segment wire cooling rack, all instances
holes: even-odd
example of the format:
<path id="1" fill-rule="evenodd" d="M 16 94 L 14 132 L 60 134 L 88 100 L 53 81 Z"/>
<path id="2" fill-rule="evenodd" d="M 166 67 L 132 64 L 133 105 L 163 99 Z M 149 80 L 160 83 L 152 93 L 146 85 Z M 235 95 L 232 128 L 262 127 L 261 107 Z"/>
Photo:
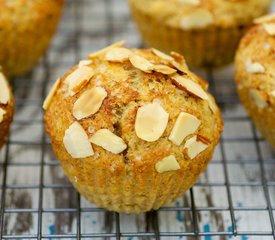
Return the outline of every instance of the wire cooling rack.
<path id="1" fill-rule="evenodd" d="M 44 132 L 42 104 L 46 94 L 56 78 L 62 75 L 72 66 L 92 52 L 118 40 L 126 39 L 130 47 L 142 46 L 140 39 L 130 18 L 126 0 L 68 0 L 57 34 L 47 54 L 29 75 L 11 80 L 15 94 L 16 104 L 15 118 L 7 144 L 0 152 L 0 180 L 1 184 L 0 227 L 0 239 L 130 239 L 203 239 L 207 240 L 220 239 L 274 239 L 275 226 L 274 222 L 275 202 L 275 162 L 274 151 L 257 132 L 240 104 L 236 94 L 233 78 L 233 68 L 231 67 L 215 72 L 197 72 L 210 82 L 212 91 L 222 109 L 225 126 L 224 132 L 211 163 L 194 187 L 181 198 L 157 211 L 137 215 L 108 212 L 89 203 L 77 193 L 64 175 L 51 149 L 49 140 Z"/>

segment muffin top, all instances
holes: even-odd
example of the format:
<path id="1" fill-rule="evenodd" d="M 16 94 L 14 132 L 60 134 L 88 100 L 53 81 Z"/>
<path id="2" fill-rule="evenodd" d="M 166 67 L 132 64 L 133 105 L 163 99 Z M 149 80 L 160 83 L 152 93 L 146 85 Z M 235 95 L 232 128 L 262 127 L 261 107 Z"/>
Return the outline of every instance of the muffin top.
<path id="1" fill-rule="evenodd" d="M 238 77 L 238 88 L 249 88 L 251 96 L 254 101 L 259 108 L 264 108 L 271 105 L 275 108 L 275 75 L 274 71 L 275 67 L 275 14 L 273 15 L 265 16 L 254 20 L 256 26 L 249 31 L 241 41 L 236 57 L 236 63 L 238 67 L 238 72 L 246 77 Z"/>
<path id="2" fill-rule="evenodd" d="M 207 91 L 207 83 L 188 70 L 183 56 L 173 52 L 167 55 L 155 49 L 129 49 L 122 47 L 123 42 L 120 42 L 89 56 L 90 60 L 84 60 L 74 67 L 63 77 L 57 81 L 44 103 L 46 127 L 53 144 L 66 149 L 67 159 L 78 158 L 93 160 L 98 159 L 104 165 L 121 164 L 140 164 L 140 166 L 153 167 L 159 172 L 179 169 L 179 163 L 193 159 L 204 152 L 211 153 L 218 141 L 222 127 L 220 112 L 213 98 Z"/>
<path id="3" fill-rule="evenodd" d="M 251 23 L 252 19 L 263 15 L 267 12 L 271 2 L 270 0 L 129 0 L 134 6 L 145 14 L 167 25 L 184 29 L 196 29 L 205 28 L 213 26 L 225 27 L 246 25 Z"/>
<path id="4" fill-rule="evenodd" d="M 8 83 L 5 76 L 4 75 L 1 70 L 1 66 L 0 69 L 0 129 L 2 124 L 3 126 L 7 120 L 10 119 L 13 114 L 13 97 Z"/>

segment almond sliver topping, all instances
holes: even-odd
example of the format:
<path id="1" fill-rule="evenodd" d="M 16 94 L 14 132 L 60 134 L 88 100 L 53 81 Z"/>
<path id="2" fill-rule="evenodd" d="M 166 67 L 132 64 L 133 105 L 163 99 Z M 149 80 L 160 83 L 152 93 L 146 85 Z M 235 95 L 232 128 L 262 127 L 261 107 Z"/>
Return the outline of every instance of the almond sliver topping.
<path id="1" fill-rule="evenodd" d="M 58 88 L 60 84 L 61 80 L 62 79 L 58 78 L 52 87 L 50 91 L 43 104 L 43 109 L 46 110 L 47 110 L 50 104 L 52 99 Z"/>
<path id="2" fill-rule="evenodd" d="M 68 76 L 67 77 L 65 81 L 68 85 L 68 89 L 70 96 L 73 96 L 80 91 L 82 87 L 86 85 L 94 75 L 94 71 L 91 67 L 85 66 L 83 66 L 78 68 Z"/>
<path id="3" fill-rule="evenodd" d="M 119 48 L 114 48 L 110 50 L 106 53 L 106 59 L 107 61 L 116 62 L 121 62 L 125 61 L 129 59 L 129 55 L 133 53 L 128 49 L 126 48 L 117 47 Z"/>
<path id="4" fill-rule="evenodd" d="M 169 171 L 174 171 L 180 169 L 180 166 L 174 155 L 170 155 L 170 156 L 164 158 L 158 162 L 156 163 L 155 167 L 157 172 L 160 173 L 166 172 Z"/>
<path id="5" fill-rule="evenodd" d="M 90 143 L 87 135 L 85 131 L 82 127 L 78 122 L 74 122 L 65 132 L 65 134 L 63 138 L 63 141 L 65 148 L 70 155 L 74 158 L 85 158 L 93 155 L 95 153 L 94 152 Z"/>
<path id="6" fill-rule="evenodd" d="M 154 103 L 149 103 L 143 106 L 138 109 L 135 124 L 135 130 L 138 137 L 146 141 L 151 142 L 158 140 L 162 135 L 167 127 L 169 115 L 157 101 L 152 102 Z"/>
<path id="7" fill-rule="evenodd" d="M 197 140 L 197 136 L 195 136 L 187 140 L 184 146 L 184 148 L 187 148 L 187 153 L 190 158 L 193 159 L 206 149 L 208 146 L 208 145 L 202 142 Z"/>
<path id="8" fill-rule="evenodd" d="M 73 109 L 73 116 L 78 120 L 88 117 L 91 115 L 96 113 L 100 108 L 103 102 L 107 95 L 107 93 L 105 89 L 101 87 L 95 87 L 93 88 L 85 91 L 74 104 Z"/>
<path id="9" fill-rule="evenodd" d="M 93 61 L 91 60 L 81 60 L 78 65 L 78 67 L 88 66 L 89 65 L 93 63 Z"/>
<path id="10" fill-rule="evenodd" d="M 178 117 L 175 124 L 169 137 L 169 140 L 173 142 L 175 144 L 179 146 L 187 136 L 196 132 L 199 127 L 201 123 L 201 121 L 196 117 L 190 114 L 185 112 L 181 112 Z"/>
<path id="11" fill-rule="evenodd" d="M 275 36 L 275 23 L 265 23 L 263 26 L 266 32 L 271 36 Z"/>
<path id="12" fill-rule="evenodd" d="M 264 67 L 261 63 L 257 62 L 252 62 L 251 59 L 247 59 L 246 64 L 246 71 L 249 73 L 263 73 L 265 72 L 265 68 Z"/>
<path id="13" fill-rule="evenodd" d="M 273 21 L 275 21 L 275 13 L 267 15 L 254 19 L 253 23 L 256 24 L 261 24 Z"/>
<path id="14" fill-rule="evenodd" d="M 178 71 L 165 65 L 153 65 L 152 67 L 152 71 L 153 70 L 160 73 L 167 75 L 173 74 L 177 72 Z"/>
<path id="15" fill-rule="evenodd" d="M 3 120 L 4 116 L 6 112 L 6 111 L 1 108 L 0 109 L 0 124 Z"/>
<path id="16" fill-rule="evenodd" d="M 10 100 L 10 91 L 4 75 L 0 72 L 0 104 L 8 104 L 8 103 Z"/>
<path id="17" fill-rule="evenodd" d="M 96 52 L 90 54 L 89 57 L 90 58 L 94 58 L 100 55 L 102 55 L 110 50 L 110 49 L 123 46 L 125 44 L 125 40 L 121 40 L 123 41 L 120 41 L 109 46 Z"/>
<path id="18" fill-rule="evenodd" d="M 174 58 L 158 50 L 154 48 L 151 49 L 154 54 L 164 60 L 169 61 L 173 61 L 174 59 Z"/>
<path id="19" fill-rule="evenodd" d="M 115 154 L 118 154 L 124 151 L 127 147 L 127 146 L 123 140 L 123 139 L 119 137 L 107 129 L 100 129 L 90 138 L 90 142 L 103 148 L 106 150 Z"/>
<path id="20" fill-rule="evenodd" d="M 133 66 L 138 69 L 142 71 L 147 73 L 151 73 L 152 71 L 153 64 L 143 57 L 140 56 L 136 54 L 131 54 L 129 57 L 129 59 Z"/>

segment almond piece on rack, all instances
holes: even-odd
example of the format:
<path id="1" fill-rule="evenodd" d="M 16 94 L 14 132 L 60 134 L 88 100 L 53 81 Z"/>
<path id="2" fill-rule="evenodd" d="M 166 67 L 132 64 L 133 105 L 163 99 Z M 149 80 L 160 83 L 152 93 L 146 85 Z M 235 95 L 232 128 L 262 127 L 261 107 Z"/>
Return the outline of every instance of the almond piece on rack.
<path id="1" fill-rule="evenodd" d="M 120 41 L 109 46 L 96 52 L 90 54 L 89 57 L 90 59 L 91 57 L 91 59 L 103 54 L 109 51 L 110 49 L 123 46 L 125 44 L 125 40 L 121 40 L 123 41 Z"/>
<path id="2" fill-rule="evenodd" d="M 66 149 L 69 154 L 74 158 L 85 158 L 93 155 L 94 153 L 93 149 L 90 143 L 87 135 L 85 131 L 82 127 L 78 122 L 74 122 L 65 132 L 65 134 L 63 138 L 63 142 Z"/>
<path id="3" fill-rule="evenodd" d="M 8 104 L 8 103 L 10 100 L 10 91 L 9 89 L 4 75 L 0 72 L 0 104 Z"/>
<path id="4" fill-rule="evenodd" d="M 261 24 L 273 21 L 274 19 L 275 21 L 275 13 L 273 14 L 266 15 L 255 19 L 254 19 L 253 23 L 256 24 Z"/>
<path id="5" fill-rule="evenodd" d="M 94 75 L 94 71 L 91 67 L 85 66 L 83 66 L 78 68 L 68 76 L 67 76 L 66 80 L 65 80 L 68 85 L 68 89 L 70 96 L 73 96 L 80 91 L 82 87 L 86 85 Z"/>
<path id="6" fill-rule="evenodd" d="M 188 15 L 182 17 L 180 21 L 180 27 L 185 30 L 188 30 L 196 28 L 202 28 L 206 27 L 210 25 L 214 22 L 214 18 L 212 14 L 212 13 L 207 10 L 203 9 L 199 9 L 193 11 Z"/>
<path id="7" fill-rule="evenodd" d="M 265 71 L 265 69 L 263 65 L 257 62 L 255 62 L 253 63 L 251 59 L 247 59 L 246 62 L 246 71 L 249 73 L 264 73 Z"/>
<path id="8" fill-rule="evenodd" d="M 107 94 L 106 90 L 103 88 L 98 86 L 88 90 L 84 92 L 74 104 L 73 109 L 73 116 L 78 120 L 88 117 L 93 114 L 97 112 L 100 108 L 104 99 L 106 98 Z"/>
<path id="9" fill-rule="evenodd" d="M 90 142 L 103 148 L 106 150 L 115 154 L 118 154 L 124 151 L 127 147 L 127 146 L 123 140 L 123 139 L 119 137 L 107 129 L 100 129 L 90 138 Z"/>
<path id="10" fill-rule="evenodd" d="M 167 75 L 173 74 L 177 72 L 178 71 L 165 65 L 153 65 L 152 67 L 152 71 L 153 70 L 160 73 Z"/>
<path id="11" fill-rule="evenodd" d="M 153 103 L 149 103 L 143 106 L 138 109 L 135 124 L 135 130 L 138 137 L 146 141 L 151 142 L 158 140 L 162 135 L 167 127 L 169 115 L 163 108 L 159 102 L 155 101 Z"/>
<path id="12" fill-rule="evenodd" d="M 164 60 L 169 61 L 173 61 L 174 59 L 174 58 L 158 50 L 154 48 L 151 49 L 154 54 Z"/>
<path id="13" fill-rule="evenodd" d="M 206 100 L 209 98 L 207 94 L 201 86 L 185 76 L 181 76 L 177 74 L 171 76 L 172 81 L 179 89 L 187 91 L 187 92 L 200 98 Z"/>
<path id="14" fill-rule="evenodd" d="M 129 59 L 132 65 L 136 68 L 142 71 L 147 73 L 151 73 L 152 71 L 153 64 L 143 57 L 140 56 L 136 54 L 131 54 L 129 57 Z"/>
<path id="15" fill-rule="evenodd" d="M 271 36 L 275 36 L 275 23 L 266 23 L 264 24 L 263 25 L 263 26 L 266 32 Z"/>
<path id="16" fill-rule="evenodd" d="M 129 55 L 133 52 L 126 48 L 117 47 L 117 48 L 110 49 L 106 54 L 106 59 L 107 61 L 116 62 L 121 62 L 125 61 L 129 59 Z"/>
<path id="17" fill-rule="evenodd" d="M 260 91 L 256 89 L 250 89 L 249 92 L 250 97 L 254 103 L 255 103 L 258 108 L 262 109 L 268 106 L 268 104 L 266 100 L 267 100 L 263 92 Z"/>
<path id="18" fill-rule="evenodd" d="M 209 146 L 196 138 L 198 137 L 196 136 L 193 137 L 187 140 L 184 146 L 184 148 L 187 148 L 187 153 L 190 158 L 193 159 L 202 152 Z"/>
<path id="19" fill-rule="evenodd" d="M 179 146 L 187 136 L 196 132 L 199 127 L 201 123 L 201 121 L 196 117 L 195 116 L 185 112 L 181 112 L 178 117 L 175 124 L 169 137 L 169 140 L 173 142 L 175 144 Z"/>
<path id="20" fill-rule="evenodd" d="M 61 80 L 62 79 L 58 78 L 52 87 L 48 95 L 44 101 L 43 105 L 43 109 L 46 110 L 47 110 L 50 104 L 52 99 L 58 88 L 60 84 Z"/>
<path id="21" fill-rule="evenodd" d="M 6 112 L 6 111 L 1 108 L 0 109 L 0 124 L 3 120 L 4 116 Z"/>
<path id="22" fill-rule="evenodd" d="M 180 169 L 180 166 L 176 159 L 174 155 L 170 155 L 170 156 L 164 158 L 158 162 L 156 163 L 155 167 L 157 172 L 160 173 L 166 172 L 169 171 L 174 171 Z"/>
<path id="23" fill-rule="evenodd" d="M 91 60 L 81 60 L 78 65 L 78 67 L 88 66 L 89 65 L 93 63 L 93 61 Z"/>

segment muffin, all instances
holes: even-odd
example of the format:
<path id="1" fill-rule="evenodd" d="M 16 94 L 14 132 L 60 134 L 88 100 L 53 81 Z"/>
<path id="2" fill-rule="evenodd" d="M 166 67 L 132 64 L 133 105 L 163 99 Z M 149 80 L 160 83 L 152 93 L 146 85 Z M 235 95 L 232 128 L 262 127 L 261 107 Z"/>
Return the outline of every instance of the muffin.
<path id="1" fill-rule="evenodd" d="M 12 76 L 27 73 L 36 64 L 38 60 L 44 53 L 56 29 L 57 24 L 59 20 L 64 0 L 0 0 L 0 47 L 0 66 L 1 64 L 7 75 Z"/>
<path id="2" fill-rule="evenodd" d="M 81 61 L 78 66 L 73 67 L 66 75 L 57 81 L 44 103 L 46 130 L 51 139 L 53 149 L 65 172 L 79 193 L 98 206 L 117 212 L 138 213 L 160 208 L 161 206 L 174 200 L 190 188 L 207 165 L 219 140 L 222 128 L 222 122 L 219 110 L 213 98 L 207 91 L 207 86 L 206 82 L 188 70 L 183 57 L 176 53 L 168 55 L 155 49 L 129 49 L 122 47 L 122 43 L 118 43 L 100 51 L 90 55 L 90 60 Z"/>
<path id="3" fill-rule="evenodd" d="M 258 129 L 273 147 L 275 147 L 275 80 L 274 76 L 275 62 L 275 14 L 257 19 L 255 21 L 256 26 L 249 30 L 242 40 L 236 55 L 236 80 L 238 92 L 242 103 Z"/>
<path id="4" fill-rule="evenodd" d="M 247 29 L 251 24 L 253 19 L 267 13 L 271 2 L 270 0 L 173 0 L 129 0 L 132 13 L 138 28 L 145 42 L 148 46 L 157 48 L 165 52 L 176 51 L 182 54 L 186 57 L 188 64 L 201 68 L 210 67 L 219 67 L 231 63 L 234 59 L 235 52 L 238 46 L 239 41 Z"/>
<path id="5" fill-rule="evenodd" d="M 2 72 L 0 67 L 0 148 L 2 147 L 5 141 L 5 139 L 7 135 L 13 118 L 14 108 L 14 101 L 11 89 L 6 78 Z"/>

